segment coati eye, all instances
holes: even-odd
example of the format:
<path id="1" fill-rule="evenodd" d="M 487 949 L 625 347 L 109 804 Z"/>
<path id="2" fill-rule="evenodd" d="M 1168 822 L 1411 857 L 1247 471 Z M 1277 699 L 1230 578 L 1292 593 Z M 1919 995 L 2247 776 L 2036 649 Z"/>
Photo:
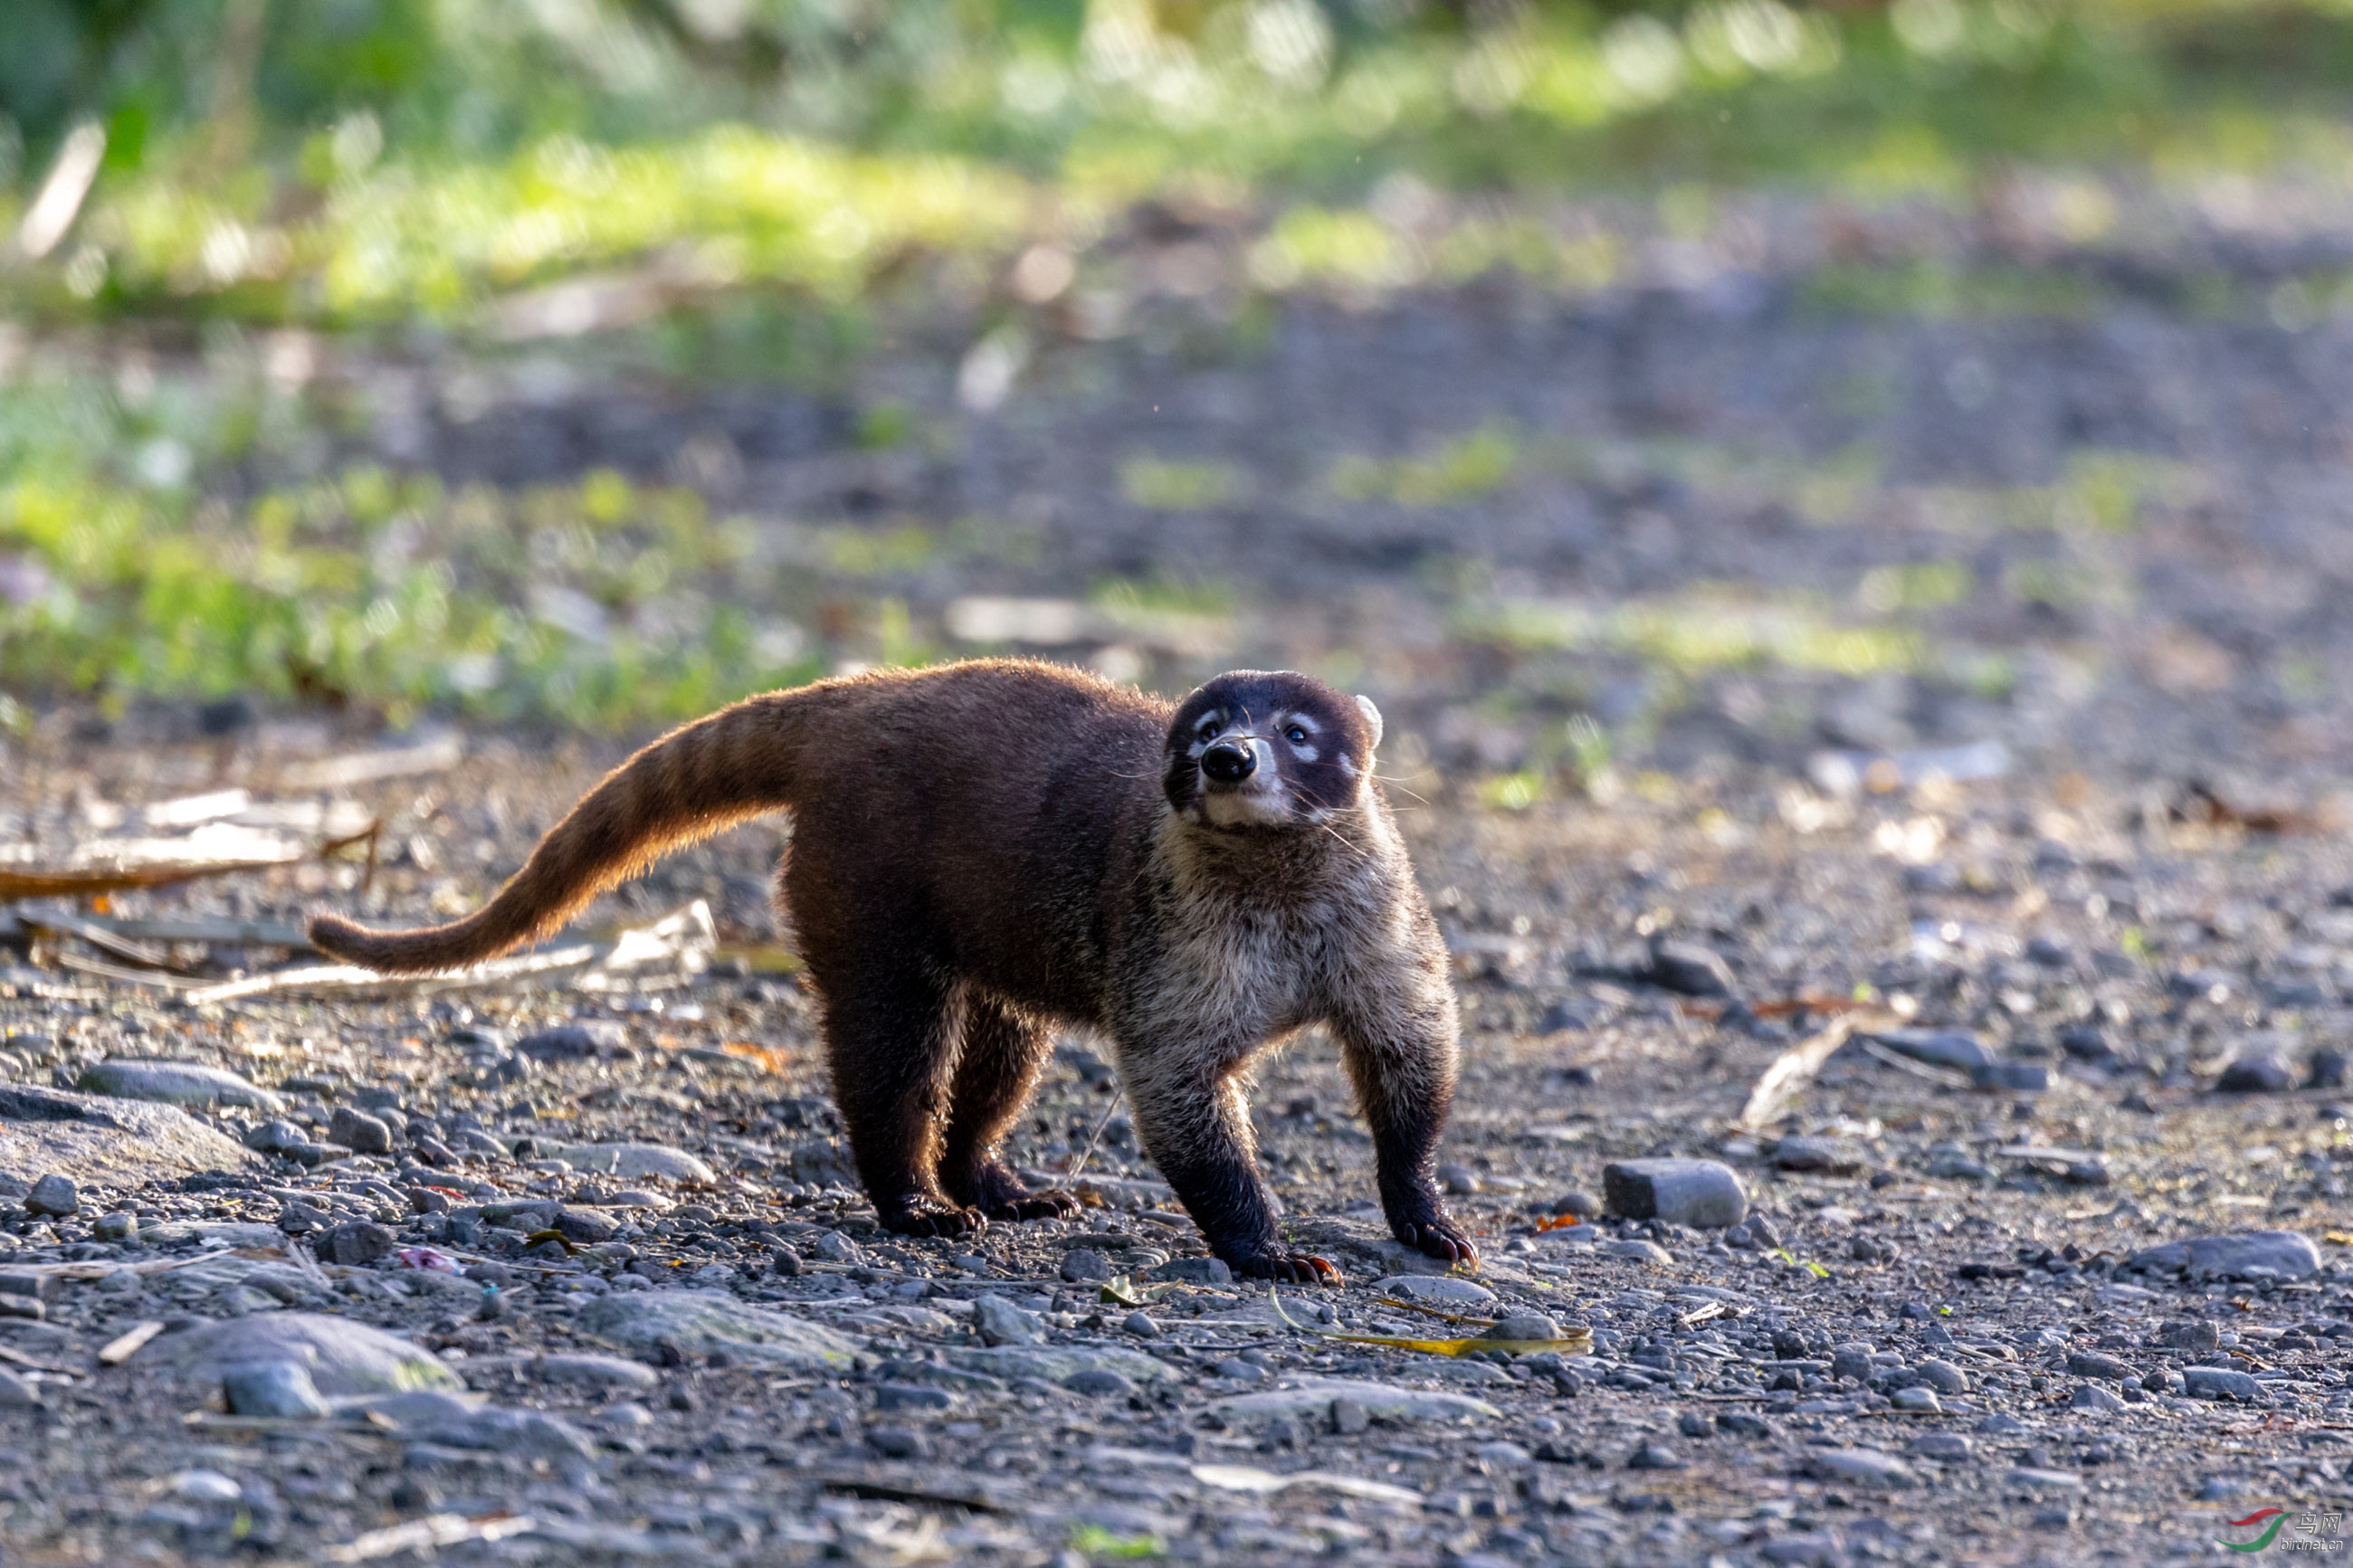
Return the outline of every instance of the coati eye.
<path id="1" fill-rule="evenodd" d="M 1309 738 L 1305 729 L 1295 723 L 1287 727 L 1284 732 L 1285 738 L 1296 745 L 1304 745 Z"/>
<path id="2" fill-rule="evenodd" d="M 1204 741 L 1214 740 L 1220 731 L 1222 727 L 1221 723 L 1216 717 L 1202 721 L 1198 731 L 1199 739 Z"/>

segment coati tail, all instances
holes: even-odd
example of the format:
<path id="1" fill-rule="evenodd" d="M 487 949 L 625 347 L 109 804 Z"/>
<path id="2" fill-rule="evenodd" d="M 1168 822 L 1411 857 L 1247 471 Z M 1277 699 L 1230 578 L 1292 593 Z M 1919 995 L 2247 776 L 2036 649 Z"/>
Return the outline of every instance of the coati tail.
<path id="1" fill-rule="evenodd" d="M 375 931 L 332 914 L 317 914 L 309 921 L 308 935 L 320 951 L 383 973 L 420 973 L 468 966 L 543 937 L 558 929 L 597 894 L 638 874 L 665 854 L 791 803 L 807 703 L 825 700 L 822 688 L 754 697 L 673 731 L 646 747 L 605 777 L 536 846 L 523 867 L 480 910 L 448 924 L 394 931 Z"/>

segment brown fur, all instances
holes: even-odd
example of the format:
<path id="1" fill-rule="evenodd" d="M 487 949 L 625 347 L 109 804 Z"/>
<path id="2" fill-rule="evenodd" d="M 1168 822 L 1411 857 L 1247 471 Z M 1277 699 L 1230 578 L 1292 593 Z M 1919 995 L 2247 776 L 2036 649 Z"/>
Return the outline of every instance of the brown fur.
<path id="1" fill-rule="evenodd" d="M 1317 1022 L 1332 1027 L 1373 1132 L 1384 1205 L 1398 1238 L 1444 1258 L 1476 1258 L 1435 1194 L 1430 1166 L 1453 1086 L 1456 1024 L 1444 953 L 1370 772 L 1378 716 L 1303 676 L 1235 671 L 1173 706 L 1056 665 L 994 660 L 828 681 L 739 703 L 647 746 L 587 794 L 482 910 L 445 926 L 381 933 L 322 914 L 311 926 L 321 949 L 385 973 L 468 965 L 552 932 L 595 896 L 671 850 L 761 814 L 789 808 L 795 829 L 780 887 L 825 1011 L 830 1068 L 861 1177 L 884 1224 L 910 1234 L 955 1234 L 985 1221 L 1071 1212 L 1063 1194 L 1030 1194 L 997 1158 L 997 1142 L 1027 1100 L 1058 1023 L 1109 1035 L 1145 1144 L 1222 1258 L 1247 1273 L 1331 1279 L 1330 1265 L 1282 1248 L 1252 1158 L 1244 1094 L 1250 1060 L 1266 1042 Z M 1208 776 L 1250 766 L 1255 775 L 1234 783 Z"/>

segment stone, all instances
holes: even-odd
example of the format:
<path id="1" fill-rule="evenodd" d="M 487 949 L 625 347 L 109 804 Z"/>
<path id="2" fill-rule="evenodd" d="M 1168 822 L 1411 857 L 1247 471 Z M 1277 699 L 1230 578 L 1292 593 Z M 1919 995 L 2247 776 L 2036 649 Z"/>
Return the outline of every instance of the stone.
<path id="1" fill-rule="evenodd" d="M 1651 1442 L 1641 1446 L 1627 1459 L 1627 1468 L 1638 1470 L 1674 1470 L 1687 1468 L 1687 1463 L 1676 1450 L 1664 1443 Z"/>
<path id="2" fill-rule="evenodd" d="M 1844 1173 L 1859 1169 L 1860 1160 L 1855 1152 L 1831 1139 L 1810 1136 L 1789 1136 L 1778 1141 L 1772 1156 L 1777 1169 L 1791 1172 Z"/>
<path id="3" fill-rule="evenodd" d="M 2306 1088 L 2314 1089 L 2340 1089 L 2344 1087 L 2348 1060 L 2347 1053 L 2332 1047 L 2324 1047 L 2314 1050 L 2308 1059 Z"/>
<path id="4" fill-rule="evenodd" d="M 273 1120 L 259 1123 L 246 1131 L 243 1141 L 246 1146 L 257 1152 L 291 1160 L 306 1165 L 316 1165 L 339 1157 L 343 1152 L 330 1145 L 313 1141 L 301 1127 L 284 1121 Z"/>
<path id="5" fill-rule="evenodd" d="M 1120 1373 L 1106 1367 L 1096 1366 L 1085 1368 L 1062 1380 L 1062 1385 L 1081 1394 L 1094 1396 L 1130 1397 L 1137 1392 L 1135 1384 Z"/>
<path id="6" fill-rule="evenodd" d="M 1777 1537 L 1765 1542 L 1758 1550 L 1759 1559 L 1778 1568 L 1841 1568 L 1850 1561 L 1836 1533 L 1826 1531 L 1807 1531 Z"/>
<path id="7" fill-rule="evenodd" d="M 2161 1272 L 2183 1272 L 2230 1279 L 2297 1280 L 2310 1278 L 2321 1266 L 2318 1252 L 2310 1238 L 2295 1231 L 2275 1230 L 2198 1237 L 2146 1249 L 2131 1256 L 2124 1265 L 2129 1269 Z"/>
<path id="8" fill-rule="evenodd" d="M 1100 1283 L 1112 1279 L 1113 1269 L 1103 1253 L 1092 1248 L 1072 1248 L 1063 1256 L 1060 1268 L 1060 1279 L 1072 1283 Z"/>
<path id="9" fill-rule="evenodd" d="M 1639 976 L 1662 988 L 1692 996 L 1731 997 L 1737 984 L 1725 957 L 1702 943 L 1655 934 L 1651 939 L 1648 963 Z"/>
<path id="10" fill-rule="evenodd" d="M 1476 1171 L 1464 1165 L 1450 1163 L 1438 1166 L 1434 1173 L 1437 1181 L 1448 1193 L 1457 1195 L 1474 1195 L 1484 1190 L 1484 1183 Z"/>
<path id="11" fill-rule="evenodd" d="M 1908 1447 L 1908 1452 L 1915 1456 L 1947 1463 L 1968 1461 L 1974 1457 L 1974 1447 L 1967 1436 L 1953 1432 L 1930 1432 L 1915 1438 Z"/>
<path id="12" fill-rule="evenodd" d="M 2095 1351 L 2069 1352 L 2066 1359 L 2066 1370 L 2074 1376 L 2117 1382 L 2137 1381 L 2140 1375 L 2138 1371 L 2117 1358 Z"/>
<path id="13" fill-rule="evenodd" d="M 1889 1396 L 1893 1408 L 1911 1412 L 1939 1412 L 1942 1408 L 1941 1402 L 1935 1389 L 1923 1385 L 1915 1385 L 1894 1390 Z"/>
<path id="14" fill-rule="evenodd" d="M 1710 1160 L 1663 1158 L 1614 1162 L 1604 1168 L 1603 1180 L 1608 1213 L 1633 1220 L 1655 1219 L 1701 1229 L 1721 1229 L 1743 1223 L 1747 1212 L 1747 1196 L 1736 1173 L 1727 1165 Z"/>
<path id="15" fill-rule="evenodd" d="M 303 1366 L 320 1393 L 331 1398 L 402 1392 L 423 1388 L 462 1390 L 462 1382 L 453 1371 L 429 1352 L 385 1331 L 347 1319 L 301 1311 L 267 1311 L 231 1321 L 205 1324 L 159 1337 L 140 1357 L 140 1365 L 153 1363 L 218 1384 L 230 1366 L 255 1362 L 287 1362 Z"/>
<path id="16" fill-rule="evenodd" d="M 26 1210 L 32 1215 L 58 1217 L 70 1216 L 79 1210 L 78 1185 L 69 1178 L 53 1172 L 37 1179 L 22 1199 Z"/>
<path id="17" fill-rule="evenodd" d="M 1603 1199 L 1580 1189 L 1572 1189 L 1553 1202 L 1546 1212 L 1553 1215 L 1573 1215 L 1583 1222 L 1600 1218 L 1606 1213 Z M 1624 1162 L 1630 1165 L 1641 1162 Z"/>
<path id="18" fill-rule="evenodd" d="M 1496 1407 L 1474 1397 L 1449 1392 L 1407 1388 L 1377 1381 L 1332 1378 L 1303 1378 L 1294 1386 L 1245 1394 L 1223 1400 L 1212 1407 L 1229 1426 L 1239 1430 L 1259 1429 L 1287 1420 L 1315 1422 L 1326 1417 L 1336 1402 L 1345 1398 L 1364 1412 L 1368 1419 L 1400 1424 L 1426 1421 L 1451 1422 L 1468 1417 L 1492 1420 L 1502 1414 Z"/>
<path id="19" fill-rule="evenodd" d="M 627 1029 L 617 1021 L 599 1019 L 578 1020 L 535 1032 L 517 1041 L 514 1049 L 519 1054 L 534 1061 L 550 1062 L 586 1060 L 612 1056 L 628 1047 Z"/>
<path id="20" fill-rule="evenodd" d="M 1994 1067 L 1996 1059 L 1975 1035 L 1966 1030 L 1923 1028 L 1895 1028 L 1876 1032 L 1866 1037 L 1879 1045 L 1923 1063 L 1973 1076 L 1979 1068 Z"/>
<path id="21" fill-rule="evenodd" d="M 391 1131 L 385 1121 L 348 1107 L 337 1107 L 332 1113 L 325 1137 L 325 1141 L 362 1154 L 389 1154 L 393 1145 Z"/>
<path id="22" fill-rule="evenodd" d="M 1956 1364 L 1939 1358 L 1923 1359 L 1915 1369 L 1929 1386 L 1945 1394 L 1965 1394 L 1971 1386 L 1967 1374 Z"/>
<path id="23" fill-rule="evenodd" d="M 2295 1071 L 2284 1054 L 2272 1044 L 2251 1042 L 2241 1047 L 2212 1085 L 2214 1093 L 2284 1093 L 2295 1087 Z"/>
<path id="24" fill-rule="evenodd" d="M 1873 1374 L 1873 1348 L 1868 1342 L 1850 1341 L 1837 1345 L 1832 1352 L 1831 1371 L 1833 1376 L 1866 1382 Z"/>
<path id="25" fill-rule="evenodd" d="M 602 1296 L 582 1308 L 574 1319 L 577 1328 L 628 1349 L 653 1351 L 663 1340 L 684 1351 L 705 1355 L 722 1349 L 741 1361 L 814 1372 L 849 1369 L 860 1344 L 825 1325 L 711 1290 L 656 1289 Z"/>
<path id="26" fill-rule="evenodd" d="M 1191 1257 L 1173 1258 L 1152 1270 L 1152 1278 L 1155 1280 L 1213 1286 L 1229 1285 L 1232 1281 L 1231 1268 L 1221 1258 Z"/>
<path id="27" fill-rule="evenodd" d="M 2220 1331 L 2217 1324 L 2203 1321 L 2168 1321 L 2160 1328 L 2158 1340 L 2161 1346 L 2202 1353 L 2213 1352 L 2220 1348 Z"/>
<path id="28" fill-rule="evenodd" d="M 1510 1342 L 1520 1342 L 1556 1340 L 1561 1336 L 1553 1319 L 1536 1314 L 1514 1313 L 1498 1320 L 1479 1337 L 1484 1339 Z"/>
<path id="29" fill-rule="evenodd" d="M 878 1426 L 869 1430 L 866 1436 L 868 1443 L 882 1457 L 895 1459 L 922 1458 L 930 1457 L 931 1447 L 927 1438 L 920 1432 L 913 1429 L 894 1426 Z"/>
<path id="30" fill-rule="evenodd" d="M 909 1410 L 945 1410 L 955 1407 L 958 1396 L 950 1390 L 924 1384 L 886 1381 L 876 1389 L 876 1409 L 881 1412 Z"/>
<path id="31" fill-rule="evenodd" d="M 2032 1430 L 2026 1423 L 2005 1412 L 1994 1412 L 1982 1418 L 1974 1429 L 1988 1436 L 2012 1436 L 2024 1435 Z"/>
<path id="32" fill-rule="evenodd" d="M 136 1213 L 126 1211 L 115 1211 L 98 1216 L 92 1223 L 93 1239 L 113 1243 L 135 1243 L 140 1233 Z"/>
<path id="33" fill-rule="evenodd" d="M 618 1222 L 597 1209 L 566 1205 L 553 1216 L 552 1227 L 567 1241 L 579 1246 L 596 1246 L 613 1241 L 618 1231 Z"/>
<path id="34" fill-rule="evenodd" d="M 2005 1479 L 2010 1486 L 2026 1491 L 2047 1494 L 2078 1492 L 2083 1487 L 2082 1477 L 2074 1473 L 2039 1467 L 2022 1466 L 2010 1470 Z"/>
<path id="35" fill-rule="evenodd" d="M 224 1400 L 230 1415 L 281 1418 L 318 1418 L 330 1414 L 331 1407 L 319 1392 L 309 1368 L 303 1362 L 288 1360 L 246 1362 L 227 1367 L 222 1379 Z"/>
<path id="36" fill-rule="evenodd" d="M 531 1381 L 589 1388 L 645 1390 L 655 1387 L 659 1380 L 653 1369 L 640 1363 L 611 1356 L 583 1352 L 541 1354 L 514 1363 L 515 1370 Z"/>
<path id="37" fill-rule="evenodd" d="M 2192 1366 L 2182 1369 L 2186 1394 L 2193 1398 L 2224 1398 L 2251 1403 L 2259 1402 L 2263 1396 L 2262 1385 L 2251 1374 L 2228 1368 Z"/>
<path id="38" fill-rule="evenodd" d="M 39 1388 L 15 1372 L 0 1367 L 0 1409 L 24 1410 L 39 1406 L 42 1403 Z"/>
<path id="39" fill-rule="evenodd" d="M 1372 1288 L 1376 1295 L 1387 1295 L 1420 1303 L 1472 1306 L 1494 1302 L 1495 1293 L 1468 1279 L 1449 1275 L 1401 1275 L 1384 1278 L 1376 1281 Z"/>
<path id="40" fill-rule="evenodd" d="M 203 1063 L 147 1058 L 110 1058 L 85 1068 L 76 1083 L 84 1091 L 107 1097 L 179 1105 L 216 1105 L 276 1111 L 283 1104 L 280 1097 L 226 1069 Z"/>
<path id="41" fill-rule="evenodd" d="M 1331 1430 L 1338 1436 L 1360 1436 L 1369 1429 L 1371 1415 L 1362 1402 L 1351 1396 L 1342 1395 L 1330 1401 L 1329 1416 Z"/>
<path id="42" fill-rule="evenodd" d="M 1600 1250 L 1606 1256 L 1663 1267 L 1672 1266 L 1674 1260 L 1672 1254 L 1654 1242 L 1637 1238 L 1620 1238 L 1603 1244 Z"/>
<path id="43" fill-rule="evenodd" d="M 675 1181 L 706 1184 L 716 1181 L 716 1173 L 701 1159 L 671 1146 L 634 1142 L 565 1143 L 534 1139 L 537 1158 L 565 1161 L 575 1171 L 601 1173 L 625 1179 L 664 1178 Z"/>
<path id="44" fill-rule="evenodd" d="M 2049 1089 L 2050 1079 L 2048 1067 L 2041 1062 L 2005 1060 L 1989 1064 L 1971 1070 L 1972 1086 L 1978 1089 L 1998 1092 L 2039 1093 Z"/>
<path id="45" fill-rule="evenodd" d="M 1901 1459 L 1873 1447 L 1852 1447 L 1819 1450 L 1809 1457 L 1809 1468 L 1817 1478 L 1874 1489 L 1894 1489 L 1915 1485 L 1918 1477 Z"/>
<path id="46" fill-rule="evenodd" d="M 349 1266 L 363 1266 L 378 1262 L 390 1254 L 396 1240 L 395 1233 L 385 1226 L 372 1221 L 351 1221 L 332 1226 L 322 1237 L 320 1251 L 330 1261 Z"/>
<path id="47" fill-rule="evenodd" d="M 974 1325 L 986 1346 L 1033 1344 L 1042 1342 L 1046 1335 L 1041 1319 L 1018 1307 L 1000 1295 L 984 1295 L 975 1299 Z"/>
<path id="48" fill-rule="evenodd" d="M 1125 1331 L 1142 1338 L 1154 1338 L 1161 1336 L 1163 1331 L 1159 1324 L 1144 1310 L 1139 1310 L 1127 1314 L 1122 1321 L 1122 1328 Z"/>
<path id="49" fill-rule="evenodd" d="M 594 1461 L 596 1447 L 579 1428 L 544 1412 L 491 1405 L 468 1409 L 439 1403 L 427 1407 L 418 1403 L 405 1420 L 397 1409 L 376 1407 L 396 1422 L 402 1438 L 458 1449 L 512 1455 L 523 1459 Z"/>
<path id="50" fill-rule="evenodd" d="M 1082 1373 L 1097 1371 L 1114 1373 L 1134 1385 L 1177 1381 L 1180 1375 L 1169 1364 L 1142 1352 L 1115 1346 L 1008 1344 L 997 1347 L 952 1349 L 948 1353 L 951 1363 L 965 1371 L 980 1373 L 1009 1383 L 1026 1377 L 1048 1384 L 1065 1384 Z"/>
<path id="51" fill-rule="evenodd" d="M 2108 1414 L 2120 1413 L 2127 1408 L 2126 1401 L 2100 1383 L 2086 1382 L 2077 1384 L 2070 1399 L 2069 1408 L 2076 1411 Z"/>

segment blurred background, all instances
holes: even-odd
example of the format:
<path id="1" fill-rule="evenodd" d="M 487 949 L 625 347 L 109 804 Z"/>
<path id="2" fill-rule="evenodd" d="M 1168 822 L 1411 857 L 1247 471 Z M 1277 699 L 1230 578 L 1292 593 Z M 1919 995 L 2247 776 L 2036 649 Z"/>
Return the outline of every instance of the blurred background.
<path id="1" fill-rule="evenodd" d="M 1830 5 L 1267 0 L 12 0 L 0 91 L 0 732 L 135 742 L 229 735 L 306 717 L 364 729 L 456 722 L 627 735 L 830 670 L 1029 650 L 1172 691 L 1231 664 L 1289 664 L 1375 694 L 1393 713 L 1394 768 L 1430 795 L 1510 811 L 1567 797 L 1678 803 L 1728 835 L 1761 811 L 1798 821 L 1862 790 L 2020 770 L 2205 789 L 2217 812 L 2324 792 L 2341 773 L 2353 509 L 2353 10 L 2327 0 L 1910 0 Z"/>

